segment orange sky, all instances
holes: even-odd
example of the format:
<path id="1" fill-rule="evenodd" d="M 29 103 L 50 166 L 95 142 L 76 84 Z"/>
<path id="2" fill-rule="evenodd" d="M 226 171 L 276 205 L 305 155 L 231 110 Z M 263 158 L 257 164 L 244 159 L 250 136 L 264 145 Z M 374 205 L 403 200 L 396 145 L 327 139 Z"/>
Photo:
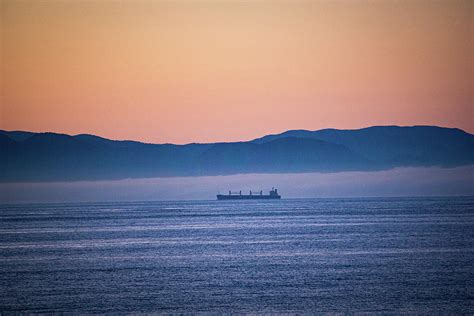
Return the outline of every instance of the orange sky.
<path id="1" fill-rule="evenodd" d="M 459 128 L 474 133 L 473 96 L 473 1 L 269 1 L 104 1 L 42 1 L 0 0 L 1 4 L 1 65 L 0 129 L 62 132 L 70 134 L 91 133 L 110 138 L 179 143 L 243 140 L 290 129 L 356 128 L 374 125 L 404 125 L 429 124 Z"/>

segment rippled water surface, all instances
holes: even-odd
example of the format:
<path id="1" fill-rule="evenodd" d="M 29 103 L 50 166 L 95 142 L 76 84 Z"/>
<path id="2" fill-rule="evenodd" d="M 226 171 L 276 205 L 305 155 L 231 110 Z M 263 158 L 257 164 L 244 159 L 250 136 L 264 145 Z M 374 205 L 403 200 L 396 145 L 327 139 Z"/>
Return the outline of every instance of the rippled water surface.
<path id="1" fill-rule="evenodd" d="M 474 198 L 331 199 L 264 201 L 147 202 L 80 204 L 0 205 L 0 311 L 132 313 L 259 312 L 265 313 L 360 312 L 431 313 L 435 312 L 470 313 L 474 312 Z"/>

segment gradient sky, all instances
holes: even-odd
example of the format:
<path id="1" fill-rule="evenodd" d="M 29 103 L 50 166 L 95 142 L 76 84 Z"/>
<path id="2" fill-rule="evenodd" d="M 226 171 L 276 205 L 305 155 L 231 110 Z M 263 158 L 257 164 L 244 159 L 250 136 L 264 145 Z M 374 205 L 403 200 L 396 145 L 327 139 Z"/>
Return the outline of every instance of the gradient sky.
<path id="1" fill-rule="evenodd" d="M 426 124 L 460 128 L 474 133 L 473 96 L 473 1 L 226 1 L 42 1 L 0 0 L 1 35 L 0 42 L 1 63 L 0 128 L 10 130 L 51 131 L 71 134 L 90 133 L 110 138 L 175 143 L 244 140 L 289 129 L 356 128 L 374 125 L 405 125 Z"/>

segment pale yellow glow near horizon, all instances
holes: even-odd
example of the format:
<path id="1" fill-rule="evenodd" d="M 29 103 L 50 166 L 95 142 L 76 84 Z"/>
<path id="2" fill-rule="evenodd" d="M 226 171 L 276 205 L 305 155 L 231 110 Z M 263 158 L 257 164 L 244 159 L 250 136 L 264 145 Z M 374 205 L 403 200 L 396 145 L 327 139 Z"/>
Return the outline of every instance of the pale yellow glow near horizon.
<path id="1" fill-rule="evenodd" d="M 10 130 L 52 131 L 71 134 L 88 133 L 115 139 L 131 139 L 153 142 L 181 143 L 244 140 L 289 129 L 356 128 L 374 125 L 435 125 L 460 128 L 474 133 L 473 96 L 473 1 L 135 1 L 25 1 L 1 0 L 1 95 L 0 128 Z"/>

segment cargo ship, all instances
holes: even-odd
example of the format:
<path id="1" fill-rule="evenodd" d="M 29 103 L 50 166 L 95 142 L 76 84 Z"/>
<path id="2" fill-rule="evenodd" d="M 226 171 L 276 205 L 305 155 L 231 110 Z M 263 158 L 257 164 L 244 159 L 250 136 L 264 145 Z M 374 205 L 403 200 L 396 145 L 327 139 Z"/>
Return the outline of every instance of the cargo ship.
<path id="1" fill-rule="evenodd" d="M 229 193 L 227 194 L 217 194 L 217 200 L 245 200 L 272 199 L 281 199 L 281 195 L 279 195 L 277 189 L 273 188 L 272 189 L 268 195 L 264 195 L 261 190 L 256 192 L 254 191 L 255 192 L 250 191 L 250 194 L 242 194 L 242 191 L 236 192 L 229 191 Z"/>

